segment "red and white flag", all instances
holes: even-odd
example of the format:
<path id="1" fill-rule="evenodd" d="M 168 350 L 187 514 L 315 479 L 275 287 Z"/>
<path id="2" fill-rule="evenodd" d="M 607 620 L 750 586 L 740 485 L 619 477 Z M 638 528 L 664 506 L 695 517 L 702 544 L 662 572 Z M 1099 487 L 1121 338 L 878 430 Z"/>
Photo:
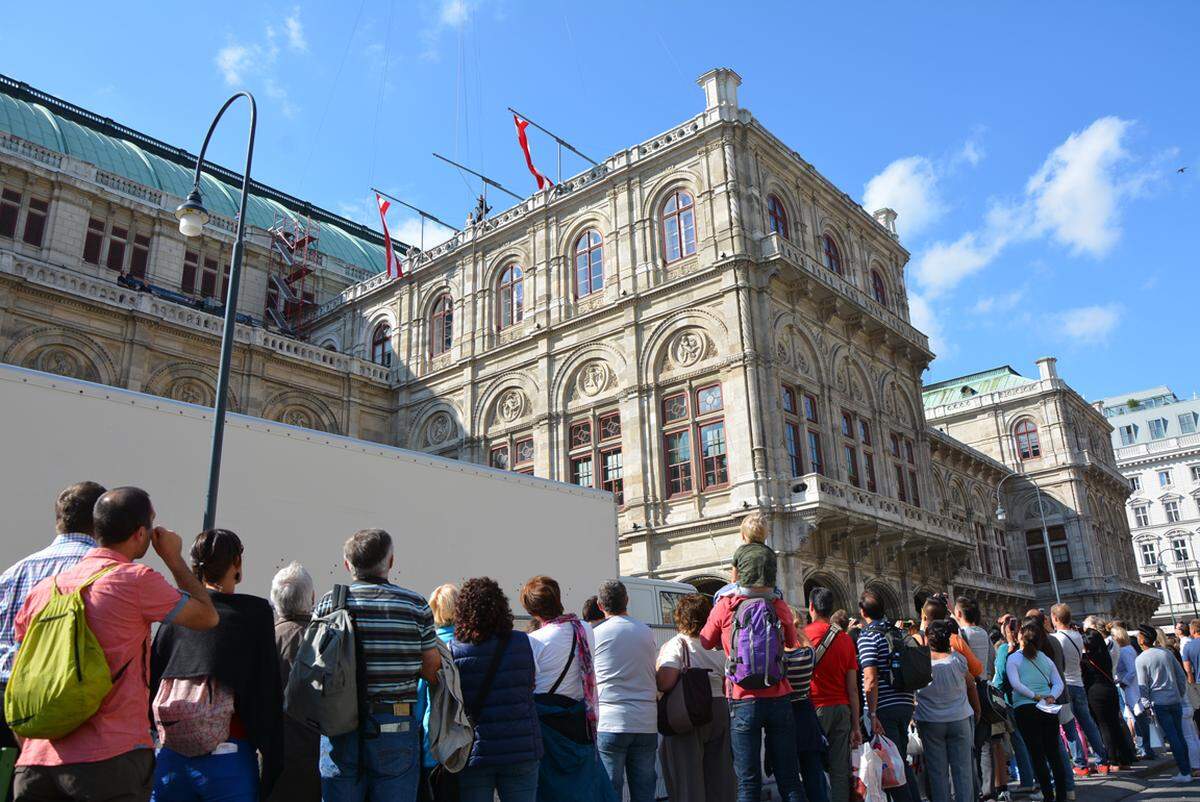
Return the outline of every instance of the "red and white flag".
<path id="1" fill-rule="evenodd" d="M 528 121 L 522 119 L 514 113 L 514 122 L 516 127 L 519 144 L 522 150 L 529 170 L 536 180 L 539 191 L 548 186 L 554 186 L 553 181 L 542 174 L 535 168 L 531 155 L 525 128 L 529 125 Z"/>
<path id="2" fill-rule="evenodd" d="M 391 205 L 389 201 L 377 192 L 376 195 L 385 241 L 386 265 L 388 278 L 400 277 L 400 267 L 394 251 L 386 219 L 386 215 Z"/>

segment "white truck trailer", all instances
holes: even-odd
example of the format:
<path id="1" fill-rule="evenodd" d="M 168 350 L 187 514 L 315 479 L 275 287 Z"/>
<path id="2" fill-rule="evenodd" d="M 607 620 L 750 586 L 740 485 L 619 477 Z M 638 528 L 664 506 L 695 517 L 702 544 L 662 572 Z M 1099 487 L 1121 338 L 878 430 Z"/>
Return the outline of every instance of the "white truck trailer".
<path id="1" fill-rule="evenodd" d="M 319 593 L 346 579 L 340 551 L 346 538 L 359 529 L 377 526 L 390 532 L 397 546 L 393 581 L 426 595 L 439 584 L 487 574 L 500 582 L 519 616 L 518 588 L 532 575 L 547 574 L 561 582 L 566 608 L 575 613 L 603 580 L 618 576 L 616 514 L 611 494 L 240 415 L 227 416 L 217 524 L 240 535 L 245 546 L 243 592 L 266 596 L 275 570 L 296 559 L 311 571 Z M 180 532 L 187 549 L 201 526 L 212 424 L 212 409 L 7 365 L 0 365 L 0 504 L 6 527 L 0 542 L 0 570 L 52 540 L 54 499 L 62 486 L 93 479 L 107 487 L 136 484 L 151 493 L 159 524 Z"/>

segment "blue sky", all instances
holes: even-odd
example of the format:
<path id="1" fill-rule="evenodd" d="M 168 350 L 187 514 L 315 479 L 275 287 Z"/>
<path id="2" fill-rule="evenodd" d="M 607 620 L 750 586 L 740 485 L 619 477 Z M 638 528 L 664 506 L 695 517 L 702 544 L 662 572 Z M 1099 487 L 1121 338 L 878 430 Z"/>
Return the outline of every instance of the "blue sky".
<path id="1" fill-rule="evenodd" d="M 1198 99 L 1200 3 L 861 4 L 612 2 L 590 3 L 453 0 L 171 4 L 66 2 L 49 16 L 37 5 L 14 4 L 0 29 L 0 72 L 194 151 L 212 114 L 232 88 L 249 88 L 261 104 L 255 178 L 367 222 L 376 223 L 368 186 L 376 184 L 453 222 L 462 221 L 476 188 L 428 155 L 435 149 L 492 175 L 519 192 L 532 192 L 505 106 L 520 108 L 597 159 L 670 127 L 703 107 L 695 77 L 715 65 L 733 66 L 742 76 L 741 103 L 853 198 L 899 209 L 901 238 L 913 255 L 907 270 L 915 323 L 932 335 L 939 356 L 925 377 L 932 381 L 1008 362 L 1029 376 L 1039 355 L 1058 355 L 1061 373 L 1089 399 L 1167 383 L 1183 396 L 1197 390 L 1195 347 L 1200 279 L 1200 105 Z M 220 132 L 212 153 L 227 166 L 240 164 L 243 133 L 231 124 Z M 553 176 L 552 143 L 531 130 L 535 159 Z M 415 237 L 415 220 L 395 221 L 404 236 Z M 566 159 L 564 173 L 582 170 L 582 162 Z"/>

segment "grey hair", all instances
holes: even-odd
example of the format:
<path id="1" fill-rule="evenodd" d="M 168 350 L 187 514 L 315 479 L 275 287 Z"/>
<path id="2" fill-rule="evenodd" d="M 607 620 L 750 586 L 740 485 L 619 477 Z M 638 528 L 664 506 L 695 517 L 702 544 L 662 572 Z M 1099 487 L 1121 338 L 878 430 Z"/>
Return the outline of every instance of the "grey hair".
<path id="1" fill-rule="evenodd" d="M 1110 626 L 1110 621 L 1108 617 L 1102 614 L 1092 614 L 1086 617 L 1083 625 L 1085 630 L 1093 629 L 1104 634 L 1108 634 Z"/>
<path id="2" fill-rule="evenodd" d="M 314 588 L 312 576 L 299 562 L 293 561 L 278 571 L 272 579 L 270 594 L 271 602 L 276 614 L 282 617 L 310 615 L 312 611 L 314 602 Z"/>
<path id="3" fill-rule="evenodd" d="M 344 558 L 349 565 L 352 574 L 356 579 L 371 578 L 385 578 L 389 570 L 389 564 L 393 551 L 392 537 L 383 529 L 364 529 L 356 533 L 347 540 L 344 547 Z"/>
<path id="4" fill-rule="evenodd" d="M 605 612 L 614 615 L 620 615 L 627 612 L 628 604 L 628 593 L 624 584 L 618 580 L 607 580 L 600 585 L 597 595 L 598 602 Z"/>

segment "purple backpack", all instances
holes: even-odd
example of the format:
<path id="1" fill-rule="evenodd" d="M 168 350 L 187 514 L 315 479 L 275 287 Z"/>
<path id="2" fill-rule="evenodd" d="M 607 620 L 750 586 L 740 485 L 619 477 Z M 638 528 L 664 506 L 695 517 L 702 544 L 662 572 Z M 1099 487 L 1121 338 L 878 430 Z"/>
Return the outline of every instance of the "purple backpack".
<path id="1" fill-rule="evenodd" d="M 773 687 L 785 677 L 783 629 L 775 609 L 773 598 L 747 598 L 740 601 L 734 606 L 730 650 L 726 665 L 726 675 L 731 682 L 746 690 L 757 690 Z"/>

